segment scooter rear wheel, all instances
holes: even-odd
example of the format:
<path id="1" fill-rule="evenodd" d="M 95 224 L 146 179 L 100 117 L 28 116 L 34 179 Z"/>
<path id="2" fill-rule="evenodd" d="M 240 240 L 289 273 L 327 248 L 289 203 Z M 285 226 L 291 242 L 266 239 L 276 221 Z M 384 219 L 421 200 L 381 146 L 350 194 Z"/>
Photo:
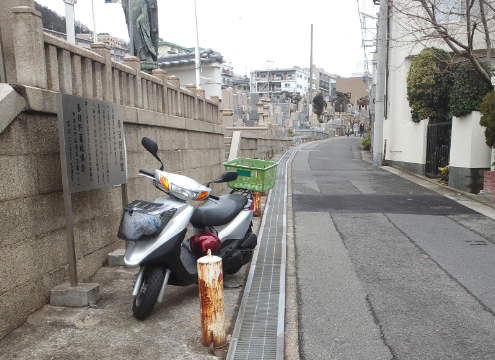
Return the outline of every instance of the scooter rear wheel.
<path id="1" fill-rule="evenodd" d="M 159 266 L 155 266 L 145 270 L 143 282 L 138 294 L 134 299 L 132 309 L 134 317 L 139 320 L 145 320 L 150 315 L 157 300 L 165 275 L 165 270 Z"/>

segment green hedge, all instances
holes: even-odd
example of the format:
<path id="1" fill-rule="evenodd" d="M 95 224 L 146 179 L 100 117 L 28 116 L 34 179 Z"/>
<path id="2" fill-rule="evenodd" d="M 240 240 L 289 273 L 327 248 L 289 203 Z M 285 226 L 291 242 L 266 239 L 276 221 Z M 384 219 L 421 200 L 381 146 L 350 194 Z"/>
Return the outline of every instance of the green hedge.
<path id="1" fill-rule="evenodd" d="M 493 89 L 476 70 L 471 63 L 465 62 L 455 66 L 452 73 L 452 84 L 449 90 L 449 116 L 461 117 L 467 115 L 473 111 L 479 111 L 481 102 L 482 102 L 485 95 Z"/>
<path id="2" fill-rule="evenodd" d="M 368 136 L 362 139 L 361 141 L 361 145 L 363 148 L 363 150 L 370 150 L 371 146 L 371 138 L 369 134 Z"/>
<path id="3" fill-rule="evenodd" d="M 495 92 L 491 91 L 484 98 L 481 104 L 480 109 L 482 116 L 480 122 L 482 126 L 486 127 L 485 134 L 486 138 L 486 142 L 488 146 L 493 147 L 495 146 Z"/>
<path id="4" fill-rule="evenodd" d="M 434 48 L 428 48 L 423 50 L 420 54 L 413 59 L 407 79 L 407 94 L 412 114 L 412 120 L 418 122 L 423 119 L 429 118 L 431 122 L 436 121 L 443 121 L 448 118 L 449 88 L 451 84 L 451 80 L 449 64 L 451 60 L 449 54 L 442 50 Z"/>

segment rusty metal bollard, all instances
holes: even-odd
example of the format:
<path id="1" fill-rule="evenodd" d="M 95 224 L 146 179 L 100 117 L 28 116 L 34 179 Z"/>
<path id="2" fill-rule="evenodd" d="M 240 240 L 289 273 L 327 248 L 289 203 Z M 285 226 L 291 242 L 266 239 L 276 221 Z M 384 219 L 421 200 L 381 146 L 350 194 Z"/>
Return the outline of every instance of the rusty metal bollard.
<path id="1" fill-rule="evenodd" d="M 254 211 L 254 216 L 256 217 L 260 217 L 262 213 L 262 209 L 261 198 L 262 194 L 259 192 L 255 192 L 253 193 Z"/>
<path id="2" fill-rule="evenodd" d="M 202 334 L 201 341 L 204 346 L 217 348 L 226 344 L 226 338 L 224 312 L 224 295 L 222 265 L 222 259 L 216 256 L 212 256 L 210 249 L 207 255 L 197 260 L 198 278 L 200 301 L 201 323 Z"/>

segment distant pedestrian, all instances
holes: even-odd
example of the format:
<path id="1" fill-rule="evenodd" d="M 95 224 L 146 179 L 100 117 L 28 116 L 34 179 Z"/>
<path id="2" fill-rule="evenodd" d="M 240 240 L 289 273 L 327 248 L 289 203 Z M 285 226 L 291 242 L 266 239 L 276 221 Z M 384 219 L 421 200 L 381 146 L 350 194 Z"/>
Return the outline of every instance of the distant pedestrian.
<path id="1" fill-rule="evenodd" d="M 360 137 L 363 137 L 364 133 L 364 124 L 361 123 L 359 127 L 359 131 Z"/>

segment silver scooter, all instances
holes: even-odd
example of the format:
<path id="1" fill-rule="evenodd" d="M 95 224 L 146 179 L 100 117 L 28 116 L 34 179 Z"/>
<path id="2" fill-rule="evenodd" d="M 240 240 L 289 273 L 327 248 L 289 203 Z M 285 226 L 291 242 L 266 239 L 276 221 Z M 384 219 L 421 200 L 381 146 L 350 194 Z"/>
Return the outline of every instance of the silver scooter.
<path id="1" fill-rule="evenodd" d="M 237 272 L 242 266 L 250 261 L 257 243 L 257 237 L 252 231 L 253 199 L 250 191 L 239 189 L 218 197 L 211 194 L 210 183 L 223 183 L 236 180 L 237 172 L 225 172 L 220 178 L 205 185 L 185 176 L 164 171 L 163 163 L 158 156 L 158 146 L 153 140 L 143 137 L 142 144 L 162 165 L 159 170 L 150 171 L 141 169 L 139 174 L 151 180 L 156 188 L 166 193 L 169 197 L 160 197 L 151 202 L 140 200 L 133 201 L 124 210 L 119 229 L 119 237 L 128 242 L 124 260 L 126 265 L 132 267 L 140 266 L 133 290 L 133 314 L 138 320 L 143 320 L 150 315 L 156 302 L 162 303 L 167 285 L 187 286 L 197 282 L 196 260 L 209 251 L 222 258 L 224 273 L 231 274 Z M 205 201 L 200 207 L 194 207 L 186 201 Z M 192 235 L 186 239 L 186 233 L 190 223 Z"/>

